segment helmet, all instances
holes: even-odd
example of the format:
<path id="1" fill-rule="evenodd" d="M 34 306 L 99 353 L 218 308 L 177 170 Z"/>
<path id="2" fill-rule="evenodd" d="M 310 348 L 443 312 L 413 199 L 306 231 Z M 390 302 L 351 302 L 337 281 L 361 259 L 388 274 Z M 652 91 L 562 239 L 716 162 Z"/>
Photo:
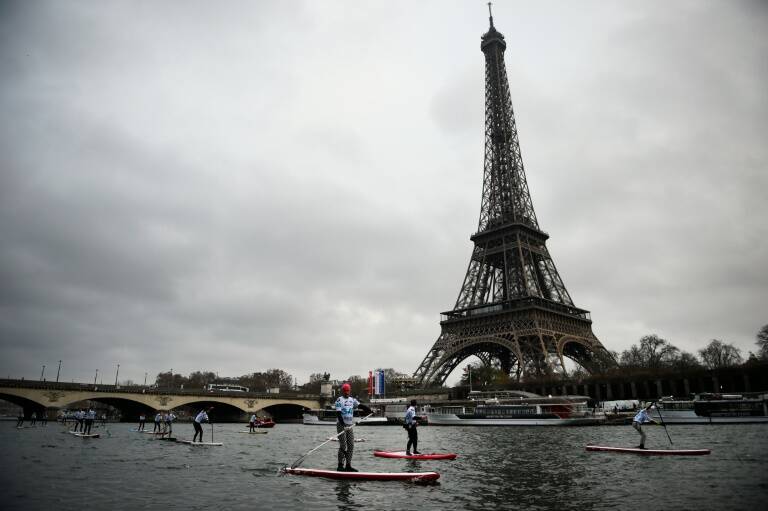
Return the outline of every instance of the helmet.
<path id="1" fill-rule="evenodd" d="M 351 390 L 351 385 L 348 383 L 344 383 L 341 388 L 342 392 L 350 392 Z"/>

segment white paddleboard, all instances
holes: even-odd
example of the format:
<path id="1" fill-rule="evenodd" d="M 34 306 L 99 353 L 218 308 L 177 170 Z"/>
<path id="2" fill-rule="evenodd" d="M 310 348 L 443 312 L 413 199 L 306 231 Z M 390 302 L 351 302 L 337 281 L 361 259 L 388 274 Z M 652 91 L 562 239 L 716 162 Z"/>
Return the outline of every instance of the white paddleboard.
<path id="1" fill-rule="evenodd" d="M 267 434 L 268 432 L 269 431 L 261 430 L 249 431 L 245 430 L 247 431 L 238 431 L 238 433 L 251 434 Z"/>
<path id="2" fill-rule="evenodd" d="M 643 455 L 647 456 L 656 455 L 674 455 L 683 456 L 708 455 L 711 453 L 711 449 L 651 449 L 629 448 L 606 446 L 586 445 L 586 451 L 599 451 Z"/>
<path id="3" fill-rule="evenodd" d="M 223 443 L 217 442 L 195 442 L 188 440 L 177 440 L 177 443 L 181 443 L 189 445 L 200 446 L 223 446 Z"/>
<path id="4" fill-rule="evenodd" d="M 100 434 L 99 433 L 91 434 L 86 434 L 78 432 L 72 432 L 70 431 L 69 433 L 75 436 L 83 438 L 99 438 Z"/>

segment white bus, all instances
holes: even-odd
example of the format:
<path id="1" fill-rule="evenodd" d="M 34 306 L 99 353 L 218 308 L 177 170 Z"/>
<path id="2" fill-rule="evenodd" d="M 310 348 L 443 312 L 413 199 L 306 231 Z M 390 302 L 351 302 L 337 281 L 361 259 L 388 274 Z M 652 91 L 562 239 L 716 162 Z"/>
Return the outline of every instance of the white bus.
<path id="1" fill-rule="evenodd" d="M 232 384 L 208 384 L 206 389 L 210 392 L 248 392 L 250 388 L 246 387 Z"/>

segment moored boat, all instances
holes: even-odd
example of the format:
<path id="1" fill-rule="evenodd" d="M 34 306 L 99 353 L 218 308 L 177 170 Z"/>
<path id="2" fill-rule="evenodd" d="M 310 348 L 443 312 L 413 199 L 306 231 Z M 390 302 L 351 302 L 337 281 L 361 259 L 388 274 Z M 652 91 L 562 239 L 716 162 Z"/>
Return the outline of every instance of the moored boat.
<path id="1" fill-rule="evenodd" d="M 473 403 L 450 405 L 425 408 L 427 422 L 431 425 L 512 426 L 561 426 L 598 425 L 605 421 L 605 416 L 588 406 L 589 397 L 583 396 L 540 396 L 528 393 L 507 392 L 502 397 L 488 397 L 476 394 Z"/>
<path id="2" fill-rule="evenodd" d="M 693 399 L 676 399 L 672 397 L 665 397 L 656 402 L 656 406 L 651 411 L 650 415 L 653 420 L 667 424 L 725 424 L 748 423 L 768 423 L 768 394 L 724 394 L 705 393 L 695 395 Z"/>

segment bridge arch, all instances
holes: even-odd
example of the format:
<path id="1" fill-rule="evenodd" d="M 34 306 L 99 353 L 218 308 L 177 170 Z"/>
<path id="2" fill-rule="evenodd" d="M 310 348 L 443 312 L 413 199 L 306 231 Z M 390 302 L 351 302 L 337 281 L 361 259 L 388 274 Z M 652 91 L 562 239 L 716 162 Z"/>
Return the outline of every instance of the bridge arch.
<path id="1" fill-rule="evenodd" d="M 8 393 L 0 391 L 0 400 L 6 401 L 22 408 L 25 417 L 29 418 L 33 412 L 37 413 L 37 417 L 41 417 L 44 412 L 45 413 L 46 408 L 45 404 L 32 398 L 19 395 L 12 393 Z"/>
<path id="2" fill-rule="evenodd" d="M 452 342 L 435 365 L 431 374 L 426 375 L 425 380 L 442 385 L 455 368 L 459 366 L 463 361 L 472 356 L 476 356 L 488 366 L 496 360 L 507 373 L 520 366 L 523 359 L 523 355 L 518 344 L 515 340 L 504 337 L 491 335 L 483 335 L 478 337 L 462 338 L 457 342 Z"/>

